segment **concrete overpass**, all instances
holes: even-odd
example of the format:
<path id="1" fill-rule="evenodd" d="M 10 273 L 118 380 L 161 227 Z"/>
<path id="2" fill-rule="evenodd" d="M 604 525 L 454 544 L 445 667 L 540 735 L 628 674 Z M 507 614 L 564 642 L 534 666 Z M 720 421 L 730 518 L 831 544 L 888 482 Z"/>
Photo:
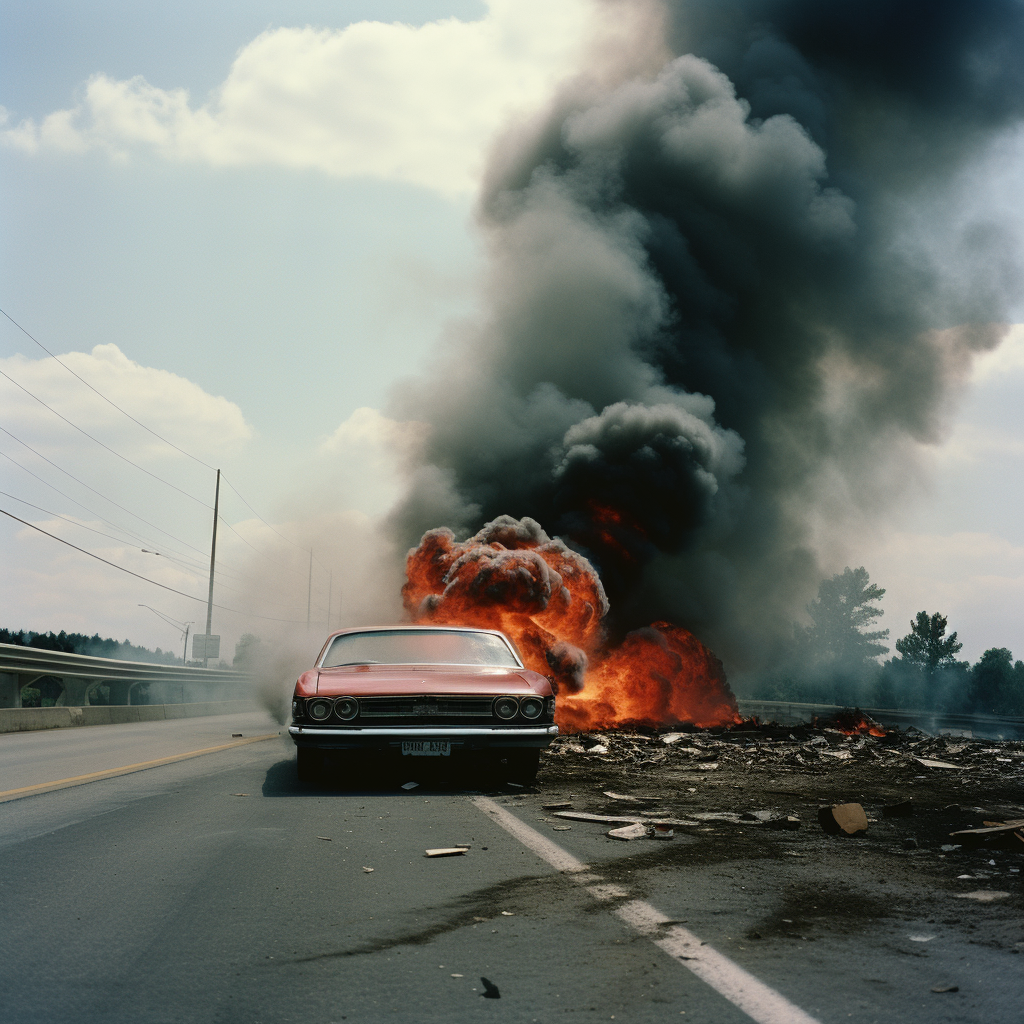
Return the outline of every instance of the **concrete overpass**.
<path id="1" fill-rule="evenodd" d="M 133 662 L 71 654 L 15 645 L 0 644 L 0 708 L 21 708 L 21 688 L 48 677 L 58 679 L 63 689 L 57 703 L 71 707 L 90 706 L 90 696 L 101 685 L 108 687 L 108 703 L 118 705 L 137 704 L 138 686 L 149 686 L 147 703 L 189 703 L 244 698 L 250 695 L 250 677 L 234 670 L 201 668 Z"/>

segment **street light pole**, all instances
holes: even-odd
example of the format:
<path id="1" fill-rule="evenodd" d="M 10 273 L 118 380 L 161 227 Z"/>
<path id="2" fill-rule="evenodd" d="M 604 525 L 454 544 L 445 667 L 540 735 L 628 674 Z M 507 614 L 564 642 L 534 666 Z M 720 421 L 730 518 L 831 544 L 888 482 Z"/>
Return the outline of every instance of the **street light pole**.
<path id="1" fill-rule="evenodd" d="M 205 655 L 209 647 L 209 637 L 212 631 L 212 615 L 217 532 L 219 513 L 219 491 L 221 471 L 217 469 L 212 539 L 206 627 L 206 640 L 204 650 L 204 667 L 208 667 L 208 659 Z"/>

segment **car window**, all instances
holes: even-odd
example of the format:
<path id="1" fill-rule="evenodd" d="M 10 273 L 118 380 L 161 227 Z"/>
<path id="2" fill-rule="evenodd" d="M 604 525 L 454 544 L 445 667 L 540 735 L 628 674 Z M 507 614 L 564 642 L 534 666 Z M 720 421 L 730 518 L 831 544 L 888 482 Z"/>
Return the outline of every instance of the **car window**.
<path id="1" fill-rule="evenodd" d="M 324 668 L 363 664 L 451 664 L 519 668 L 520 664 L 507 644 L 499 637 L 492 634 L 439 630 L 378 630 L 370 632 L 346 634 L 335 638 L 321 663 Z"/>

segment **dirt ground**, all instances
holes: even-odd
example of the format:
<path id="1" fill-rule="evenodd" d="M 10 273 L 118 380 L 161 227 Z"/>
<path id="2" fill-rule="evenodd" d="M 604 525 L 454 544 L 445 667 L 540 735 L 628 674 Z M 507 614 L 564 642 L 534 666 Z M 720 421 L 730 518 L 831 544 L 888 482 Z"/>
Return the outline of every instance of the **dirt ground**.
<path id="1" fill-rule="evenodd" d="M 747 726 L 727 731 L 699 731 L 663 734 L 618 732 L 561 737 L 543 754 L 536 789 L 545 802 L 571 801 L 572 810 L 612 816 L 676 819 L 676 843 L 640 841 L 622 845 L 623 871 L 649 870 L 776 861 L 782 866 L 822 865 L 821 884 L 788 884 L 781 912 L 749 934 L 844 930 L 844 914 L 857 921 L 884 916 L 956 924 L 971 941 L 1017 953 L 1024 951 L 1024 842 L 1015 831 L 996 836 L 951 836 L 953 832 L 1024 817 L 1024 743 L 927 736 L 914 730 L 888 732 L 887 736 L 845 735 L 834 728 Z M 866 832 L 828 834 L 819 822 L 819 809 L 847 803 L 861 803 L 868 819 Z M 855 899 L 830 899 L 827 912 L 820 911 L 823 887 L 855 888 Z M 609 829 L 616 825 L 572 823 L 575 828 Z"/>

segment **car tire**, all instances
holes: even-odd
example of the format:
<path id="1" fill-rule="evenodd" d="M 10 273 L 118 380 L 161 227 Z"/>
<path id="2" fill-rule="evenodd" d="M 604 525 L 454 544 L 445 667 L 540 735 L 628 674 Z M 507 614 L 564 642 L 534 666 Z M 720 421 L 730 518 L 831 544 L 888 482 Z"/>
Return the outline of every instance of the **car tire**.
<path id="1" fill-rule="evenodd" d="M 529 785 L 534 782 L 538 771 L 540 751 L 537 747 L 508 751 L 503 760 L 504 775 L 507 781 L 514 782 L 524 785 Z"/>
<path id="2" fill-rule="evenodd" d="M 299 781 L 306 784 L 312 784 L 319 781 L 323 771 L 323 760 L 321 751 L 312 748 L 296 747 L 296 768 Z"/>

